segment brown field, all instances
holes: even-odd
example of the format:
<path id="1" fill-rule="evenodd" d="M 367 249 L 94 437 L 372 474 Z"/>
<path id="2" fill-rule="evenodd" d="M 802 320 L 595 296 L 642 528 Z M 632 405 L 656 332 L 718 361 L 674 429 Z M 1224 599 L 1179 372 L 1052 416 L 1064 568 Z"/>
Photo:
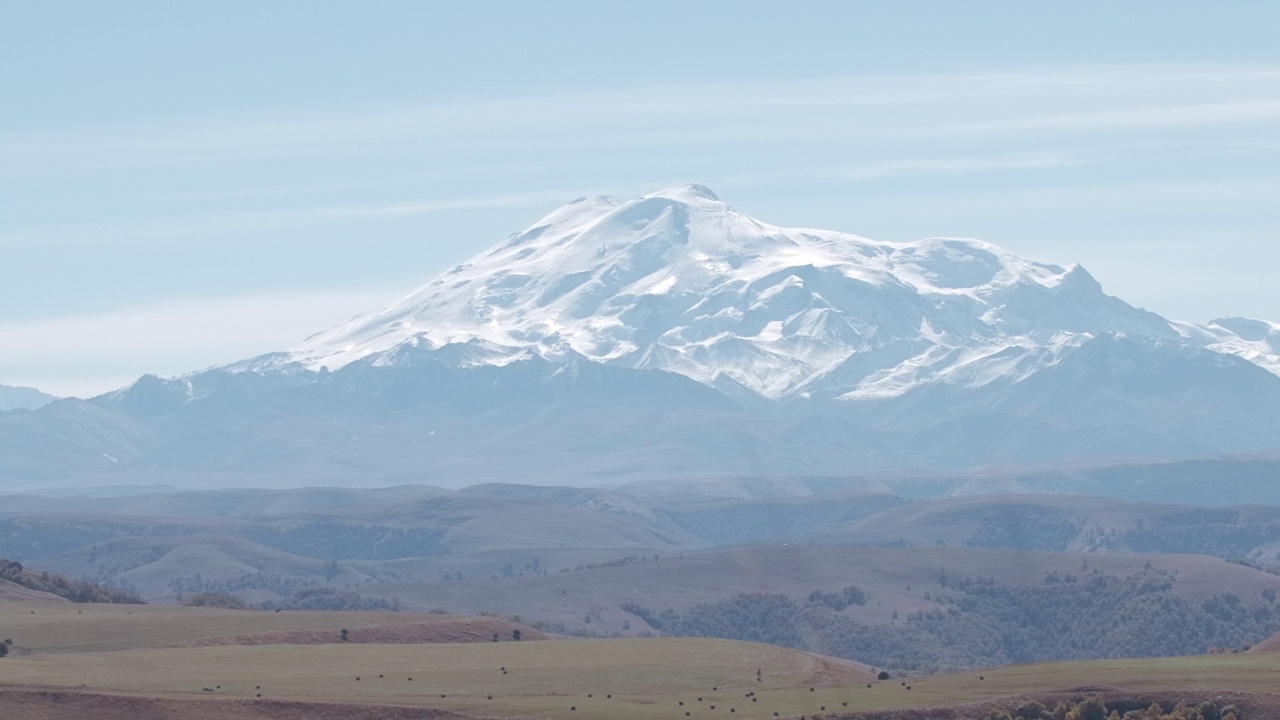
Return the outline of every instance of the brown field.
<path id="1" fill-rule="evenodd" d="M 1032 695 L 1151 694 L 1197 701 L 1233 693 L 1265 705 L 1280 688 L 1280 654 L 1266 653 L 1025 665 L 913 680 L 876 682 L 857 665 L 773 646 L 724 640 L 683 638 L 430 643 L 429 637 L 448 640 L 472 622 L 488 634 L 498 619 L 392 613 L 273 613 L 173 607 L 0 603 L 0 635 L 14 638 L 18 654 L 0 661 L 0 698 L 8 716 L 28 718 L 94 717 L 99 718 L 453 718 L 465 716 L 640 720 L 664 718 L 764 718 L 944 707 L 994 702 Z M 339 643 L 335 634 L 345 626 L 354 641 Z"/>
<path id="2" fill-rule="evenodd" d="M 351 643 L 458 642 L 490 641 L 496 631 L 502 640 L 510 640 L 514 629 L 520 629 L 525 640 L 546 639 L 546 635 L 532 628 L 498 618 L 471 618 L 429 613 L 295 611 L 275 613 L 271 612 L 166 606 L 54 603 L 0 603 L 0 634 L 15 641 L 15 655 L 37 655 L 113 651 L 192 645 L 310 644 L 339 641 L 341 629 L 348 629 Z"/>

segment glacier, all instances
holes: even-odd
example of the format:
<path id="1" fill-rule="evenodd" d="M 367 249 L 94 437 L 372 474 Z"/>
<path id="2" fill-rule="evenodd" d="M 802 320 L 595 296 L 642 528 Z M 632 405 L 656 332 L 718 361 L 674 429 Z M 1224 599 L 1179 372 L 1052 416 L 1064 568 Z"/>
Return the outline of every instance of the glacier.
<path id="1" fill-rule="evenodd" d="M 886 400 L 934 383 L 975 389 L 992 382 L 1020 382 L 1096 337 L 1114 335 L 1181 341 L 1207 350 L 1236 355 L 1280 375 L 1280 325 L 1236 318 L 1201 325 L 1170 321 L 1108 295 L 1083 267 L 1033 263 L 986 241 L 937 237 L 909 243 L 881 242 L 841 232 L 777 227 L 736 211 L 705 186 L 686 184 L 623 202 L 609 197 L 582 198 L 558 209 L 489 250 L 441 275 L 403 300 L 316 335 L 271 362 L 334 370 L 363 357 L 388 362 L 400 347 L 466 346 L 463 363 L 499 365 L 534 356 L 557 362 L 578 358 L 630 368 L 671 371 L 734 395 L 770 400 L 839 399 L 852 402 Z"/>

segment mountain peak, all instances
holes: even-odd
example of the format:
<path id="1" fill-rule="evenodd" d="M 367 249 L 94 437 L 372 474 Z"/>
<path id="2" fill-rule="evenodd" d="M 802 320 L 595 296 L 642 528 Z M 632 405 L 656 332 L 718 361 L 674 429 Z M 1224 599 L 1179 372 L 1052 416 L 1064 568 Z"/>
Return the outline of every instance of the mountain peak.
<path id="1" fill-rule="evenodd" d="M 642 198 L 665 198 L 682 202 L 712 201 L 717 203 L 722 202 L 718 195 L 706 186 L 698 184 L 684 184 L 647 194 Z"/>
<path id="2" fill-rule="evenodd" d="M 569 356 L 632 368 L 672 371 L 715 387 L 734 386 L 770 399 L 821 394 L 860 397 L 897 395 L 931 382 L 982 383 L 1029 373 L 1096 334 L 1123 332 L 1160 336 L 1174 334 L 1165 320 L 1110 298 L 1083 269 L 1031 262 L 991 243 L 961 238 L 933 238 L 912 243 L 880 242 L 841 232 L 776 227 L 731 210 L 707 187 L 690 183 L 623 201 L 606 197 L 588 198 L 559 208 L 524 231 L 442 275 L 404 300 L 307 339 L 288 356 L 310 368 L 336 368 L 374 354 L 374 362 L 396 363 L 395 348 L 410 345 L 446 354 L 449 346 L 480 342 L 486 352 L 458 354 L 457 363 L 492 365 L 535 356 L 558 362 Z M 1002 374 L 974 371 L 988 357 L 1002 357 Z"/>

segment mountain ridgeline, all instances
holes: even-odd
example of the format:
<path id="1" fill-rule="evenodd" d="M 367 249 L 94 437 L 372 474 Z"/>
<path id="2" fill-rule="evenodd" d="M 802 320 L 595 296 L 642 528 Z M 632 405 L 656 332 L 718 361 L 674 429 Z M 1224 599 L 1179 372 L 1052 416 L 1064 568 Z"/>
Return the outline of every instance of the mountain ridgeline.
<path id="1" fill-rule="evenodd" d="M 21 409 L 34 409 L 44 406 L 58 398 L 48 395 L 32 388 L 24 387 L 15 387 L 0 385 L 0 411 L 7 411 Z"/>
<path id="2" fill-rule="evenodd" d="M 490 481 L 594 485 L 710 477 L 847 476 L 881 470 L 952 471 L 987 466 L 1204 458 L 1275 453 L 1280 447 L 1280 324 L 1227 317 L 1206 325 L 1173 322 L 1109 296 L 1085 269 L 1030 262 L 986 242 L 949 238 L 892 244 L 831 231 L 780 228 L 740 214 L 701 186 L 684 186 L 625 201 L 602 197 L 571 202 L 401 301 L 309 338 L 294 349 L 172 379 L 148 376 L 107 396 L 0 414 L 0 481 L 11 487 L 81 484 L 270 485 L 428 483 L 450 487 Z"/>

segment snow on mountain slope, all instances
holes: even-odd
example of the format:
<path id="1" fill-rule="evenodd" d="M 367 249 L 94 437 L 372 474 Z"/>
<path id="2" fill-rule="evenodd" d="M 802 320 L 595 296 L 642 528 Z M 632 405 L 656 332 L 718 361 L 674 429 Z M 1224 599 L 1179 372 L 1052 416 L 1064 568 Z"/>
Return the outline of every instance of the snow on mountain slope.
<path id="1" fill-rule="evenodd" d="M 1206 325 L 1175 322 L 1171 324 L 1189 343 L 1221 353 L 1235 355 L 1254 363 L 1275 374 L 1280 376 L 1280 324 L 1247 318 L 1232 317 L 1215 319 Z"/>
<path id="2" fill-rule="evenodd" d="M 1173 323 L 1108 295 L 1084 269 L 1029 262 L 989 243 L 948 237 L 893 244 L 836 232 L 778 227 L 744 216 L 700 186 L 684 186 L 624 202 L 602 197 L 573 202 L 398 302 L 312 337 L 293 349 L 168 380 L 147 375 L 128 387 L 82 403 L 63 401 L 35 411 L 0 413 L 0 482 L 43 483 L 92 476 L 95 483 L 290 484 L 535 482 L 599 484 L 675 478 L 840 476 L 878 470 L 950 470 L 1110 458 L 1175 458 L 1274 453 L 1280 442 L 1280 325 L 1227 317 L 1204 325 Z"/>
<path id="3" fill-rule="evenodd" d="M 581 199 L 552 212 L 530 228 L 439 277 L 404 300 L 314 336 L 272 363 L 299 362 L 312 369 L 336 369 L 361 358 L 393 363 L 395 348 L 465 347 L 464 364 L 502 364 L 536 355 L 550 360 L 582 357 L 609 364 L 679 373 L 733 395 L 782 399 L 798 397 L 867 400 L 898 397 L 920 386 L 940 383 L 969 388 L 1024 379 L 1096 336 L 1114 334 L 1170 339 L 1235 354 L 1278 369 L 1276 326 L 1224 319 L 1208 326 L 1178 325 L 1107 295 L 1085 269 L 1029 262 L 987 242 L 955 238 L 935 238 L 909 243 L 880 242 L 840 232 L 776 227 L 736 212 L 705 187 L 688 184 L 625 202 L 606 197 Z"/>

